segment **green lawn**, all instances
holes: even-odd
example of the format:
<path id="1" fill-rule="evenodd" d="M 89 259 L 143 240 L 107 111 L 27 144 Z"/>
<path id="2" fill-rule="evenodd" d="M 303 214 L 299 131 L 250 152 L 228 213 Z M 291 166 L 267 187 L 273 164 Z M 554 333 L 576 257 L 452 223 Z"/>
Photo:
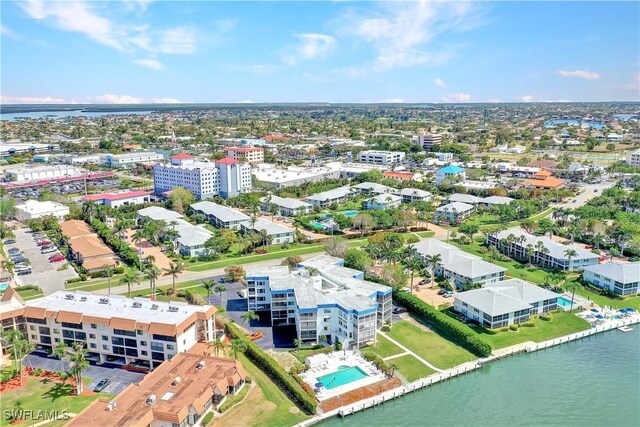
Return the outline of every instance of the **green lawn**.
<path id="1" fill-rule="evenodd" d="M 436 233 L 432 231 L 421 231 L 419 232 L 415 232 L 415 234 L 423 238 L 426 238 L 431 237 Z"/>
<path id="2" fill-rule="evenodd" d="M 304 364 L 305 362 L 305 358 L 312 355 L 325 352 L 324 348 L 316 349 L 304 349 L 304 348 L 297 351 L 291 351 L 291 354 L 297 358 L 300 362 Z"/>
<path id="3" fill-rule="evenodd" d="M 579 295 L 583 297 L 588 298 L 600 306 L 610 306 L 617 309 L 630 307 L 640 311 L 640 296 L 635 296 L 629 297 L 621 300 L 617 299 L 613 299 L 608 297 L 597 294 L 586 288 L 578 288 L 576 291 L 576 295 Z M 568 286 L 570 283 L 569 281 L 564 287 Z"/>
<path id="4" fill-rule="evenodd" d="M 461 347 L 449 341 L 435 333 L 424 330 L 407 321 L 402 321 L 394 324 L 389 334 L 392 338 L 435 366 L 442 369 L 447 369 L 468 361 L 476 359 L 475 356 Z"/>
<path id="5" fill-rule="evenodd" d="M 42 290 L 37 290 L 29 289 L 31 290 L 18 291 L 18 293 L 22 298 L 24 300 L 28 300 L 38 298 L 42 296 L 43 296 L 43 294 Z"/>
<path id="6" fill-rule="evenodd" d="M 2 393 L 2 410 L 9 410 L 15 409 L 15 402 L 20 399 L 23 410 L 44 411 L 57 411 L 62 415 L 62 411 L 66 411 L 77 414 L 95 400 L 99 398 L 104 398 L 108 399 L 113 396 L 105 393 L 100 393 L 87 396 L 75 396 L 71 394 L 72 390 L 72 384 L 62 384 L 50 381 L 33 378 L 29 378 L 26 387 L 21 389 Z M 0 419 L 0 426 L 10 426 L 4 415 Z M 39 420 L 35 420 L 32 422 L 27 421 L 24 425 L 31 425 Z"/>
<path id="7" fill-rule="evenodd" d="M 409 354 L 403 356 L 391 359 L 386 363 L 396 365 L 398 370 L 407 381 L 412 382 L 420 378 L 423 378 L 429 375 L 436 373 L 436 371 L 430 368 L 413 356 Z"/>
<path id="8" fill-rule="evenodd" d="M 259 387 L 261 392 L 258 397 L 250 395 L 247 399 L 232 408 L 221 418 L 214 419 L 213 424 L 217 426 L 235 426 L 239 425 L 248 426 L 292 426 L 310 418 L 299 410 L 295 405 L 275 383 L 243 354 L 239 353 L 238 358 L 248 375 Z"/>
<path id="9" fill-rule="evenodd" d="M 375 353 L 383 358 L 394 355 L 404 352 L 405 351 L 390 341 L 382 335 L 377 335 L 377 342 L 375 347 L 373 346 L 363 348 L 362 351 L 364 353 Z"/>
<path id="10" fill-rule="evenodd" d="M 489 342 L 494 349 L 498 349 L 528 341 L 540 342 L 559 337 L 572 333 L 589 329 L 591 324 L 569 312 L 559 312 L 557 313 L 552 313 L 552 319 L 548 321 L 541 320 L 540 318 L 535 319 L 536 327 L 520 327 L 518 331 L 510 331 L 500 332 L 494 335 L 489 334 L 476 327 L 470 327 L 482 338 Z"/>
<path id="11" fill-rule="evenodd" d="M 547 273 L 546 271 L 536 267 L 526 267 L 523 263 L 510 259 L 506 261 L 489 259 L 488 253 L 482 251 L 487 248 L 482 243 L 485 239 L 475 239 L 471 244 L 461 245 L 455 241 L 450 242 L 464 251 L 478 256 L 492 263 L 503 267 L 507 269 L 505 275 L 538 284 L 543 284 Z"/>

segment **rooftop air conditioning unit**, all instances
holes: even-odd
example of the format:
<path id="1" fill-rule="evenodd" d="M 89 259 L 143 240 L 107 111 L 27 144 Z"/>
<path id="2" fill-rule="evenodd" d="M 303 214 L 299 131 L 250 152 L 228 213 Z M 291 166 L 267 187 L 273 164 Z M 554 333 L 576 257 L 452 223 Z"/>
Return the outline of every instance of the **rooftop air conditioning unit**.
<path id="1" fill-rule="evenodd" d="M 109 303 L 109 299 L 104 297 L 99 299 L 99 302 L 103 304 L 107 304 Z"/>
<path id="2" fill-rule="evenodd" d="M 82 296 L 80 299 L 80 301 L 87 301 L 87 297 L 86 296 Z"/>
<path id="3" fill-rule="evenodd" d="M 76 299 L 74 298 L 76 297 L 72 294 L 66 294 L 65 299 L 70 300 Z"/>
<path id="4" fill-rule="evenodd" d="M 154 395 L 151 395 L 146 399 L 146 403 L 151 406 L 152 405 L 154 404 L 157 399 L 158 398 Z"/>
<path id="5" fill-rule="evenodd" d="M 138 302 L 133 302 L 133 307 L 138 308 L 142 307 L 142 303 Z"/>
<path id="6" fill-rule="evenodd" d="M 153 310 L 157 310 L 159 307 L 159 305 L 157 304 L 152 304 L 151 309 Z"/>
<path id="7" fill-rule="evenodd" d="M 175 386 L 181 382 L 181 378 L 182 377 L 178 376 L 173 380 L 172 385 L 173 386 Z"/>
<path id="8" fill-rule="evenodd" d="M 200 360 L 196 365 L 197 370 L 198 369 L 201 369 L 205 367 L 205 362 L 204 360 Z"/>
<path id="9" fill-rule="evenodd" d="M 168 311 L 172 312 L 176 312 L 179 311 L 179 307 L 175 306 L 169 306 Z"/>
<path id="10" fill-rule="evenodd" d="M 117 402 L 112 400 L 107 404 L 106 409 L 107 411 L 111 411 L 115 410 L 117 406 Z"/>

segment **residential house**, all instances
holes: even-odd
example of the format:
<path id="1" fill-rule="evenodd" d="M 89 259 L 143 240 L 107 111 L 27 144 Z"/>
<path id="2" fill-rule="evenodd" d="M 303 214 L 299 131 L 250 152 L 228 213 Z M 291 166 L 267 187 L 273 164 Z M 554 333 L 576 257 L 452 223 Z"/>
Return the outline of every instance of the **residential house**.
<path id="1" fill-rule="evenodd" d="M 378 194 L 372 198 L 367 200 L 363 202 L 363 208 L 366 210 L 386 210 L 396 208 L 402 203 L 403 197 L 395 194 Z"/>
<path id="2" fill-rule="evenodd" d="M 464 181 L 466 177 L 465 169 L 461 167 L 453 165 L 451 165 L 441 168 L 436 171 L 436 185 L 442 184 L 445 180 L 453 182 Z"/>
<path id="3" fill-rule="evenodd" d="M 435 211 L 434 219 L 446 221 L 459 221 L 470 216 L 475 210 L 474 206 L 466 203 L 458 202 L 454 202 L 445 205 L 439 206 Z"/>

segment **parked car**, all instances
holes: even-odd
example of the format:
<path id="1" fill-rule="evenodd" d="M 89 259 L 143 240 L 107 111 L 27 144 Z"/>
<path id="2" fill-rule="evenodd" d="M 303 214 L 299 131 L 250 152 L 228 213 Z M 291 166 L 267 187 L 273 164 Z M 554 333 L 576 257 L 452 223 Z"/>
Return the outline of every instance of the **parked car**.
<path id="1" fill-rule="evenodd" d="M 18 249 L 12 249 L 7 252 L 10 257 L 19 255 L 20 254 L 20 250 Z"/>
<path id="2" fill-rule="evenodd" d="M 424 285 L 429 283 L 431 281 L 428 279 L 424 279 L 420 281 L 419 284 L 420 285 Z"/>
<path id="3" fill-rule="evenodd" d="M 443 295 L 445 298 L 449 298 L 453 296 L 453 292 L 449 291 L 448 291 L 443 294 Z"/>
<path id="4" fill-rule="evenodd" d="M 49 247 L 51 248 L 46 248 L 41 250 L 41 253 L 44 254 L 51 253 L 57 251 L 57 248 L 55 247 Z"/>
<path id="5" fill-rule="evenodd" d="M 19 269 L 16 271 L 17 275 L 27 275 L 32 273 L 32 268 L 29 266 Z"/>
<path id="6" fill-rule="evenodd" d="M 52 263 L 59 262 L 65 260 L 65 257 L 62 255 L 59 254 L 49 258 L 49 262 Z"/>
<path id="7" fill-rule="evenodd" d="M 11 257 L 11 260 L 14 264 L 23 262 L 28 261 L 28 258 L 27 258 L 22 255 L 18 255 L 18 256 Z"/>
<path id="8" fill-rule="evenodd" d="M 16 240 L 12 239 L 8 239 L 4 241 L 4 243 L 5 245 L 16 244 Z"/>
<path id="9" fill-rule="evenodd" d="M 393 314 L 398 314 L 406 312 L 407 310 L 406 308 L 399 306 L 393 306 L 392 311 Z"/>
<path id="10" fill-rule="evenodd" d="M 94 389 L 94 392 L 101 392 L 106 389 L 106 387 L 110 384 L 110 380 L 105 378 L 105 379 L 100 380 Z"/>
<path id="11" fill-rule="evenodd" d="M 446 292 L 448 292 L 444 289 L 440 289 L 438 292 L 438 295 L 442 295 Z"/>
<path id="12" fill-rule="evenodd" d="M 44 246 L 52 244 L 53 243 L 49 240 L 41 240 L 37 242 L 37 246 Z"/>

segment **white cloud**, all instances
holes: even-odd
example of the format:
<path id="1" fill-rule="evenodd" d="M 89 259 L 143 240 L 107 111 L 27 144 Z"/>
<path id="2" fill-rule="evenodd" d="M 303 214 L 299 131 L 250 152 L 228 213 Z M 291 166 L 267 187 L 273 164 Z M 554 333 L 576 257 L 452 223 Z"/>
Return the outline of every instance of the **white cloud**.
<path id="1" fill-rule="evenodd" d="M 443 33 L 468 31 L 480 25 L 483 13 L 479 6 L 470 2 L 438 2 L 422 0 L 418 2 L 391 2 L 366 16 L 364 12 L 345 17 L 343 27 L 347 33 L 351 33 L 371 44 L 376 52 L 374 67 L 377 71 L 391 70 L 397 67 L 405 67 L 417 65 L 440 65 L 453 57 L 451 50 L 438 52 L 431 46 L 436 38 Z"/>
<path id="2" fill-rule="evenodd" d="M 0 35 L 5 36 L 11 39 L 16 40 L 21 40 L 22 36 L 4 25 L 3 26 L 0 22 Z"/>
<path id="3" fill-rule="evenodd" d="M 253 101 L 249 99 L 244 99 L 246 100 L 241 100 L 236 102 L 236 103 L 243 104 L 250 104 L 254 103 Z"/>
<path id="4" fill-rule="evenodd" d="M 315 33 L 296 34 L 296 36 L 299 42 L 295 48 L 293 53 L 288 54 L 283 57 L 285 63 L 290 66 L 296 65 L 299 60 L 308 60 L 322 58 L 328 55 L 335 48 L 336 40 L 333 36 Z"/>
<path id="5" fill-rule="evenodd" d="M 445 82 L 441 79 L 439 78 L 435 78 L 433 82 L 434 82 L 435 85 L 441 88 L 447 88 L 447 86 Z"/>
<path id="6" fill-rule="evenodd" d="M 634 74 L 630 83 L 621 85 L 615 86 L 616 89 L 633 91 L 637 92 L 640 91 L 640 73 L 636 73 L 638 74 Z"/>
<path id="7" fill-rule="evenodd" d="M 87 3 L 81 1 L 73 2 L 46 2 L 42 0 L 29 0 L 23 3 L 19 3 L 22 8 L 31 18 L 39 20 L 50 19 L 54 25 L 61 30 L 73 32 L 79 32 L 100 43 L 122 51 L 126 50 L 119 39 L 119 35 L 114 25 L 107 19 L 99 16 L 93 12 Z"/>
<path id="8" fill-rule="evenodd" d="M 502 99 L 498 98 L 491 98 L 486 101 L 486 102 L 491 103 L 502 103 L 503 101 Z"/>
<path id="9" fill-rule="evenodd" d="M 516 101 L 523 102 L 534 102 L 535 98 L 531 95 L 524 95 L 519 97 L 518 98 L 517 96 Z"/>
<path id="10" fill-rule="evenodd" d="M 136 104 L 143 103 L 143 98 L 129 95 L 123 95 L 107 94 L 105 95 L 97 96 L 90 99 L 95 102 L 103 103 L 108 104 Z"/>
<path id="11" fill-rule="evenodd" d="M 154 0 L 122 0 L 124 4 L 129 11 L 135 11 L 136 9 L 140 11 L 141 12 L 145 12 L 149 5 Z"/>
<path id="12" fill-rule="evenodd" d="M 409 102 L 405 99 L 399 98 L 390 98 L 388 99 L 383 99 L 378 102 L 383 103 L 387 103 L 391 104 L 398 103 L 404 103 Z"/>
<path id="13" fill-rule="evenodd" d="M 133 62 L 137 64 L 157 71 L 163 70 L 166 68 L 165 67 L 161 62 L 156 59 L 150 58 L 143 58 L 141 59 L 135 59 Z"/>
<path id="14" fill-rule="evenodd" d="M 174 54 L 191 54 L 195 52 L 196 48 L 196 39 L 194 31 L 185 27 L 176 27 L 167 30 L 162 33 L 157 50 L 159 53 Z"/>
<path id="15" fill-rule="evenodd" d="M 454 93 L 452 94 L 447 94 L 440 99 L 444 102 L 455 103 L 465 103 L 470 102 L 472 98 L 470 94 L 464 93 Z"/>
<path id="16" fill-rule="evenodd" d="M 564 77 L 578 78 L 582 79 L 591 80 L 599 79 L 601 76 L 599 73 L 585 70 L 570 70 L 572 71 L 564 70 L 557 70 L 557 74 Z"/>
<path id="17" fill-rule="evenodd" d="M 273 72 L 281 68 L 280 66 L 271 64 L 253 64 L 243 69 L 246 71 L 253 74 L 268 74 Z"/>
<path id="18" fill-rule="evenodd" d="M 3 104 L 62 104 L 67 102 L 64 98 L 44 97 L 31 97 L 9 96 L 0 96 L 0 102 Z"/>
<path id="19" fill-rule="evenodd" d="M 184 102 L 178 99 L 167 97 L 164 98 L 154 98 L 152 99 L 153 103 L 168 104 L 179 104 Z"/>

